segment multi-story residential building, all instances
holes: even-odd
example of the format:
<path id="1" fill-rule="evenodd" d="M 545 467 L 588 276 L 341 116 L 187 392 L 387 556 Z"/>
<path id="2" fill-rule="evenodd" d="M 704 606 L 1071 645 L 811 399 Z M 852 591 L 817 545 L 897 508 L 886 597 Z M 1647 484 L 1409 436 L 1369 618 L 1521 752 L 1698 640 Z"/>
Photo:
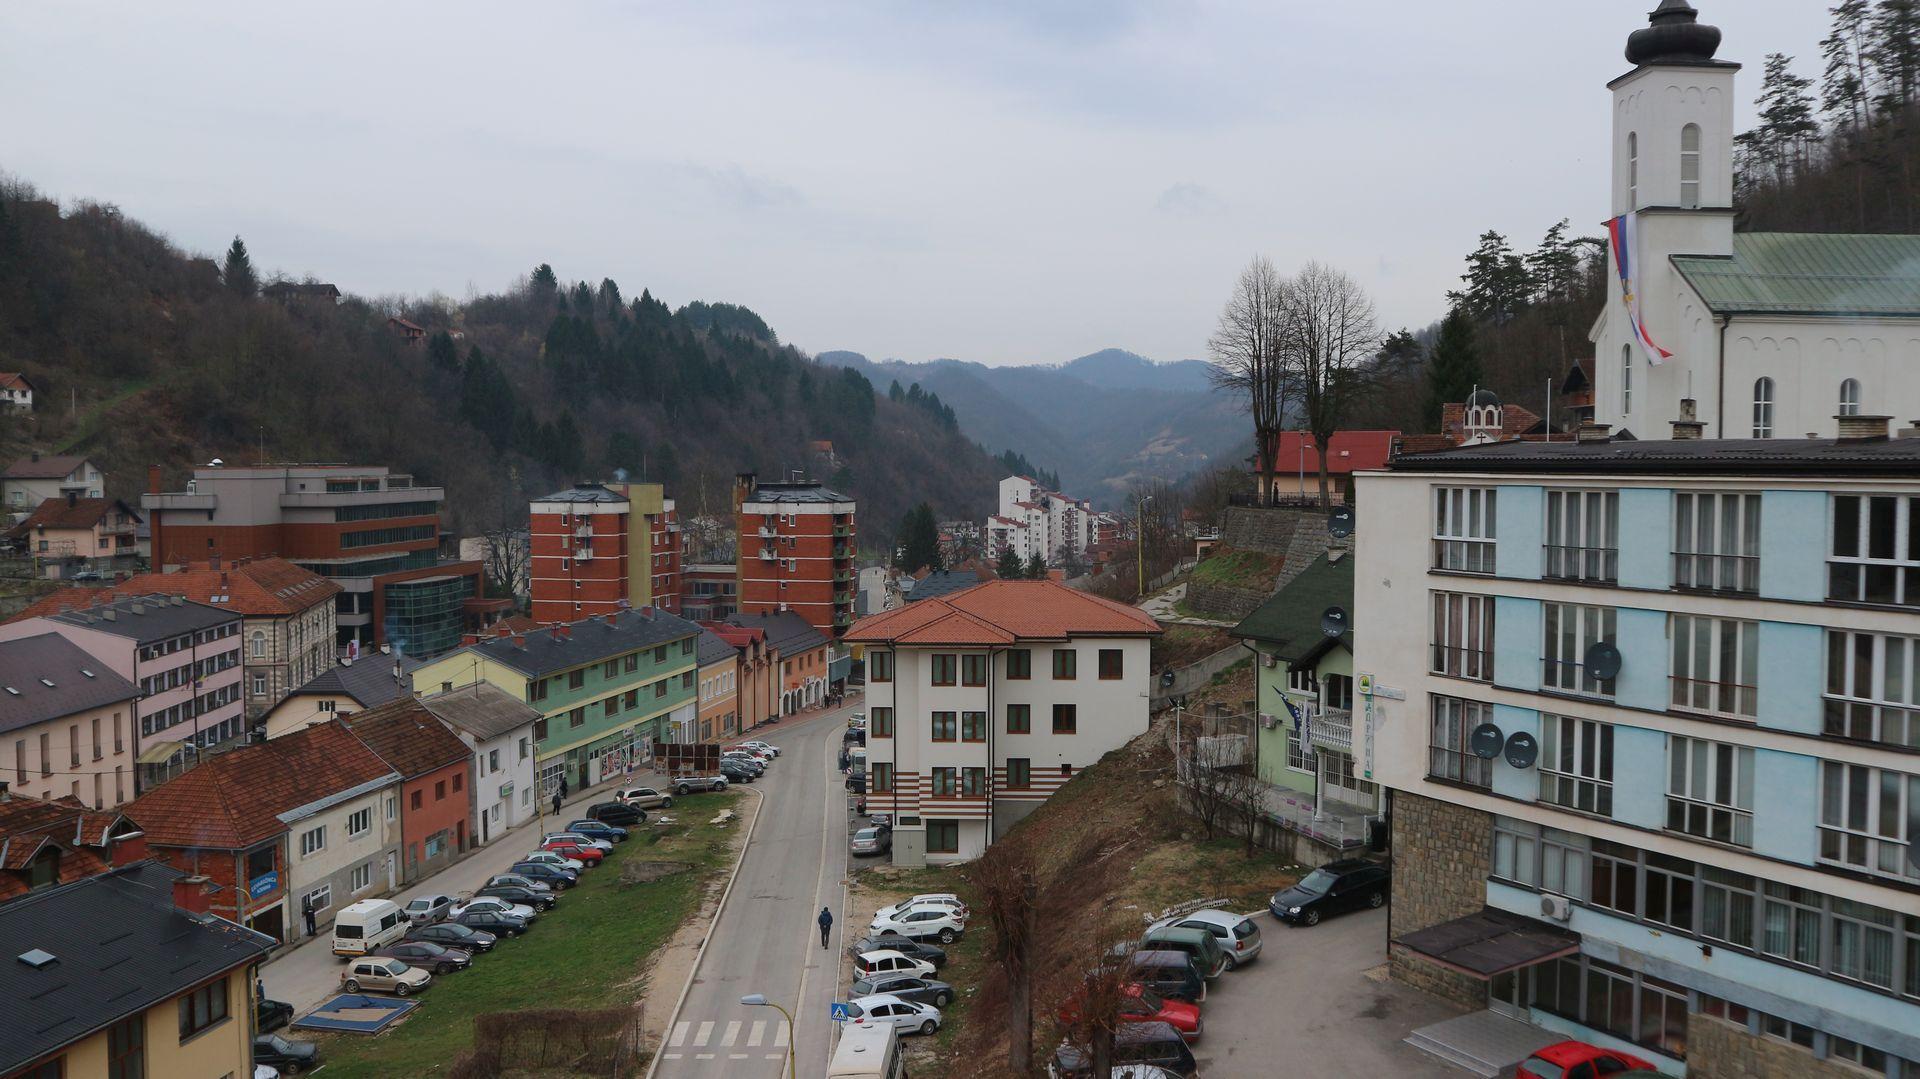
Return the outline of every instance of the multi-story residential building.
<path id="1" fill-rule="evenodd" d="M 399 844 L 403 853 L 401 882 L 411 883 L 447 867 L 469 848 L 473 829 L 472 756 L 470 746 L 410 694 L 391 703 L 353 713 L 344 720 L 349 730 L 401 778 L 398 794 Z"/>
<path id="2" fill-rule="evenodd" d="M 341 656 L 335 665 L 296 688 L 259 721 L 258 726 L 270 740 L 307 726 L 380 706 L 414 693 L 411 673 L 423 663 L 400 653 L 385 651 L 365 654 L 357 660 Z"/>
<path id="3" fill-rule="evenodd" d="M 897 864 L 951 863 L 976 857 L 1077 772 L 1147 730 L 1150 647 L 1161 626 L 1139 610 L 1047 581 L 1000 580 L 863 619 L 848 637 L 866 648 L 868 732 L 868 806 L 894 816 L 893 860 Z"/>
<path id="4" fill-rule="evenodd" d="M 723 622 L 702 622 L 702 628 L 727 642 L 735 651 L 738 666 L 735 699 L 739 731 L 744 732 L 780 716 L 778 656 L 769 647 L 764 629 L 739 626 Z"/>
<path id="5" fill-rule="evenodd" d="M 740 579 L 737 567 L 730 563 L 690 563 L 682 570 L 682 616 L 699 622 L 723 620 L 737 611 Z"/>
<path id="6" fill-rule="evenodd" d="M 14 513 L 24 513 L 50 499 L 63 499 L 70 495 L 80 498 L 98 499 L 104 497 L 106 474 L 89 459 L 82 456 L 45 455 L 34 451 L 27 457 L 14 461 L 0 476 L 0 490 L 6 509 Z"/>
<path id="7" fill-rule="evenodd" d="M 439 557 L 443 488 L 416 485 L 413 478 L 378 466 L 294 465 L 232 467 L 216 464 L 196 468 L 184 492 L 163 492 L 158 466 L 149 470 L 149 492 L 141 500 L 150 517 L 152 560 L 156 567 L 277 555 L 336 583 L 336 643 L 365 649 L 386 643 L 418 658 L 437 655 L 459 645 L 464 630 L 481 622 L 494 605 L 483 598 L 481 563 Z"/>
<path id="8" fill-rule="evenodd" d="M 823 703 L 831 689 L 830 676 L 835 654 L 831 639 L 792 611 L 757 615 L 740 613 L 728 620 L 730 625 L 759 632 L 764 642 L 770 663 L 769 680 L 773 695 L 771 717 L 789 716 Z"/>
<path id="9" fill-rule="evenodd" d="M 791 611 L 833 642 L 827 674 L 829 685 L 843 686 L 851 668 L 851 654 L 837 644 L 853 622 L 857 591 L 856 506 L 852 499 L 816 483 L 758 483 L 752 472 L 737 476 L 735 490 L 739 592 L 737 614 L 759 615 Z"/>
<path id="10" fill-rule="evenodd" d="M 14 1018 L 0 1042 L 0 1074 L 23 1079 L 115 1079 L 150 1076 L 244 1076 L 253 1075 L 254 988 L 259 968 L 275 942 L 208 914 L 207 880 L 144 861 L 35 893 L 0 907 L 0 945 L 19 958 L 0 969 L 0 990 Z"/>
<path id="11" fill-rule="evenodd" d="M 386 894 L 400 884 L 400 775 L 340 721 L 314 726 L 279 739 L 242 745 L 144 793 L 126 811 L 141 826 L 153 857 L 182 871 L 204 876 L 213 883 L 212 912 L 281 941 L 305 938 L 305 913 L 312 912 L 316 930 L 323 933 L 340 908 L 358 899 Z"/>
<path id="12" fill-rule="evenodd" d="M 1695 1076 L 1920 1074 L 1920 814 L 1920 731 L 1912 666 L 1920 641 L 1920 438 L 1887 439 L 1885 418 L 1850 417 L 1841 440 L 1700 441 L 1698 422 L 1676 422 L 1677 441 L 1610 440 L 1588 428 L 1579 442 L 1504 442 L 1396 458 L 1391 470 L 1361 476 L 1359 502 L 1369 519 L 1428 526 L 1357 530 L 1355 737 L 1361 774 L 1389 786 L 1395 889 L 1390 960 L 1396 974 L 1466 1003 L 1600 1044 L 1627 1046 Z"/>
<path id="13" fill-rule="evenodd" d="M 478 682 L 488 682 L 542 713 L 534 728 L 538 798 L 548 797 L 564 780 L 570 790 L 580 790 L 649 762 L 655 741 L 692 742 L 697 732 L 696 678 L 699 626 L 657 609 L 643 608 L 479 640 L 412 672 L 417 693 L 442 693 Z"/>
<path id="14" fill-rule="evenodd" d="M 83 498 L 71 493 L 41 502 L 24 520 L 5 533 L 6 540 L 19 546 L 46 578 L 66 578 L 84 570 L 104 575 L 138 568 L 141 556 L 137 531 L 142 518 L 118 499 Z"/>
<path id="15" fill-rule="evenodd" d="M 122 805 L 135 795 L 134 766 L 138 751 L 135 726 L 139 688 L 66 638 L 50 630 L 36 635 L 0 641 L 0 751 L 9 794 L 52 799 L 65 796 L 96 810 Z"/>
<path id="16" fill-rule="evenodd" d="M 710 630 L 702 628 L 696 650 L 698 664 L 699 740 L 704 742 L 728 739 L 740 733 L 739 682 L 740 655 L 732 644 Z"/>
<path id="17" fill-rule="evenodd" d="M 1015 475 L 1000 480 L 997 513 L 987 519 L 984 531 L 987 558 L 997 558 L 1002 550 L 1011 549 L 1025 561 L 1037 555 L 1051 564 L 1071 555 L 1083 557 L 1094 541 L 1094 515 L 1090 502 L 1047 490 L 1030 477 Z"/>
<path id="18" fill-rule="evenodd" d="M 136 753 L 135 792 L 140 791 L 199 762 L 209 750 L 239 738 L 245 730 L 242 678 L 242 619 L 236 612 L 159 593 L 138 596 L 99 596 L 95 605 L 0 624 L 0 642 L 55 632 L 140 689 L 130 732 Z"/>
<path id="19" fill-rule="evenodd" d="M 473 842 L 484 845 L 537 816 L 540 808 L 534 805 L 534 725 L 540 718 L 539 710 L 487 683 L 482 682 L 420 698 L 423 706 L 444 723 L 470 748 L 472 757 L 472 797 L 475 826 Z"/>
<path id="20" fill-rule="evenodd" d="M 144 833 L 118 809 L 92 809 L 68 796 L 56 800 L 30 797 L 9 789 L 0 791 L 0 848 L 10 852 L 0 865 L 0 903 L 37 890 L 108 872 L 112 868 L 148 858 Z"/>
<path id="21" fill-rule="evenodd" d="M 585 483 L 533 500 L 530 506 L 531 616 L 545 625 L 651 605 L 677 615 L 681 607 L 680 528 L 673 500 L 666 498 L 661 484 Z"/>

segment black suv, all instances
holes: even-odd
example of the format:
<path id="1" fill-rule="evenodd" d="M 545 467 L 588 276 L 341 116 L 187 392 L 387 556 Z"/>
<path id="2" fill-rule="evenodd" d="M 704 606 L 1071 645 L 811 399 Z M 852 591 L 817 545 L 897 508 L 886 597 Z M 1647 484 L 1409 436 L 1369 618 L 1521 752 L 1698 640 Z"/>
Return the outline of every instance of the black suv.
<path id="1" fill-rule="evenodd" d="M 1270 911 L 1275 917 L 1291 924 L 1314 926 L 1325 916 L 1361 908 L 1378 908 L 1386 903 L 1390 889 L 1390 871 L 1382 864 L 1360 859 L 1346 859 L 1329 863 L 1315 870 L 1293 886 L 1274 895 L 1269 904 Z"/>
<path id="2" fill-rule="evenodd" d="M 623 828 L 642 823 L 647 819 L 644 811 L 620 802 L 604 802 L 594 804 L 585 812 L 588 818 Z"/>
<path id="3" fill-rule="evenodd" d="M 447 947 L 457 948 L 473 953 L 487 952 L 493 948 L 497 940 L 494 934 L 457 923 L 445 921 L 414 928 L 407 933 L 402 940 L 428 942 Z"/>

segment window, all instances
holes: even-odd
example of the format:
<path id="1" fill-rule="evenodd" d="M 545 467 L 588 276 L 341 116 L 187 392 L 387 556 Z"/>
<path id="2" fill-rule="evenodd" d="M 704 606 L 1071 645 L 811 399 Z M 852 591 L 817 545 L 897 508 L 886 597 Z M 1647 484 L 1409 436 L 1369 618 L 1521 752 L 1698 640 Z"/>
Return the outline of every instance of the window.
<path id="1" fill-rule="evenodd" d="M 1052 733 L 1057 734 L 1073 734 L 1077 732 L 1077 706 L 1073 704 L 1053 704 L 1052 709 Z"/>
<path id="2" fill-rule="evenodd" d="M 1098 650 L 1098 677 L 1103 680 L 1116 680 L 1123 678 L 1123 651 L 1118 648 L 1103 648 Z"/>
<path id="3" fill-rule="evenodd" d="M 1895 948 L 1897 917 L 1892 911 L 1836 897 L 1830 899 L 1829 926 L 1829 968 L 1835 976 L 1883 988 L 1891 988 L 1894 983 Z"/>
<path id="4" fill-rule="evenodd" d="M 1609 723 L 1543 714 L 1540 761 L 1540 800 L 1585 812 L 1610 817 L 1612 808 L 1613 728 Z"/>
<path id="5" fill-rule="evenodd" d="M 1752 416 L 1752 437 L 1756 439 L 1773 438 L 1774 420 L 1774 383 L 1770 377 L 1760 377 L 1754 385 Z"/>
<path id="6" fill-rule="evenodd" d="M 927 852 L 933 853 L 957 854 L 959 849 L 958 832 L 958 821 L 950 820 L 928 820 L 926 824 L 927 844 Z"/>
<path id="7" fill-rule="evenodd" d="M 321 826 L 308 830 L 302 834 L 300 840 L 300 854 L 303 858 L 311 856 L 325 848 L 325 827 Z"/>
<path id="8" fill-rule="evenodd" d="M 1639 852 L 1633 847 L 1595 838 L 1592 842 L 1590 901 L 1596 905 L 1621 912 L 1631 917 L 1639 913 L 1637 882 L 1639 871 Z"/>
<path id="9" fill-rule="evenodd" d="M 1819 860 L 1875 874 L 1920 882 L 1920 870 L 1907 857 L 1909 816 L 1920 811 L 1920 777 L 1885 769 L 1827 761 L 1822 763 Z"/>
<path id="10" fill-rule="evenodd" d="M 1077 649 L 1052 649 L 1052 677 L 1056 680 L 1074 680 L 1077 676 Z"/>
<path id="11" fill-rule="evenodd" d="M 1920 749 L 1920 691 L 1920 684 L 1915 684 L 1916 664 L 1920 664 L 1920 639 L 1838 630 L 1827 631 L 1827 671 L 1823 729 L 1827 735 Z"/>
<path id="12" fill-rule="evenodd" d="M 868 657 L 869 675 L 870 680 L 876 682 L 890 682 L 893 678 L 893 665 L 894 655 L 892 651 L 875 651 L 870 653 Z"/>
<path id="13" fill-rule="evenodd" d="M 256 630 L 250 637 L 249 653 L 251 658 L 258 659 L 266 658 L 266 637 L 264 632 Z"/>
<path id="14" fill-rule="evenodd" d="M 623 669 L 625 673 L 633 673 L 637 672 L 639 664 L 639 653 L 627 653 L 623 658 Z"/>
<path id="15" fill-rule="evenodd" d="M 501 770 L 500 753 L 498 749 L 489 750 L 486 760 L 486 770 L 488 774 L 495 773 Z"/>
<path id="16" fill-rule="evenodd" d="M 982 742 L 986 741 L 987 714 L 983 711 L 963 711 L 961 715 L 961 740 L 968 742 Z"/>
<path id="17" fill-rule="evenodd" d="M 1690 932 L 1693 925 L 1696 863 L 1655 852 L 1644 852 L 1645 891 L 1642 915 L 1646 920 Z"/>
<path id="18" fill-rule="evenodd" d="M 1492 650 L 1495 601 L 1493 597 L 1436 591 L 1433 595 L 1433 634 L 1432 669 L 1434 673 L 1486 681 L 1492 678 Z"/>
<path id="19" fill-rule="evenodd" d="M 424 804 L 423 790 L 416 789 L 411 792 L 410 803 L 410 808 L 417 811 L 422 809 Z"/>
<path id="20" fill-rule="evenodd" d="M 870 766 L 873 782 L 873 789 L 876 793 L 894 791 L 895 781 L 894 765 L 889 762 L 873 762 Z"/>
<path id="21" fill-rule="evenodd" d="M 1765 954 L 1803 965 L 1818 967 L 1820 962 L 1820 927 L 1824 897 L 1814 892 L 1766 880 L 1762 885 L 1762 919 L 1759 951 Z"/>
<path id="22" fill-rule="evenodd" d="M 603 664 L 603 677 L 609 679 L 616 678 L 620 672 L 618 659 L 610 659 Z"/>
<path id="23" fill-rule="evenodd" d="M 1757 885 L 1754 877 L 1702 864 L 1698 886 L 1700 893 L 1700 922 L 1698 933 L 1703 938 L 1727 942 L 1743 947 L 1751 947 L 1754 939 L 1755 911 Z"/>
<path id="24" fill-rule="evenodd" d="M 584 724 L 585 712 L 584 705 L 570 710 L 568 714 L 569 728 L 578 728 Z"/>
<path id="25" fill-rule="evenodd" d="M 663 644 L 655 647 L 653 651 L 653 662 L 656 664 L 664 663 L 667 658 L 667 646 Z"/>
<path id="26" fill-rule="evenodd" d="M 603 717 L 612 717 L 616 715 L 618 711 L 618 697 L 608 697 L 602 703 Z"/>
<path id="27" fill-rule="evenodd" d="M 1539 867 L 1538 856 L 1539 826 L 1506 818 L 1496 818 L 1493 836 L 1492 876 L 1537 888 Z"/>
<path id="28" fill-rule="evenodd" d="M 1610 697 L 1614 695 L 1615 680 L 1595 678 L 1584 662 L 1589 648 L 1600 643 L 1614 644 L 1616 637 L 1617 612 L 1614 608 L 1560 603 L 1543 604 L 1544 633 L 1542 687 L 1573 693 Z"/>
<path id="29" fill-rule="evenodd" d="M 533 736 L 535 740 L 544 741 L 548 738 L 548 718 L 542 718 L 535 721 L 533 728 Z"/>
<path id="30" fill-rule="evenodd" d="M 956 713 L 952 711 L 936 711 L 931 714 L 931 729 L 930 740 L 951 742 L 956 740 L 957 734 L 957 726 Z"/>
<path id="31" fill-rule="evenodd" d="M 1545 576 L 1552 578 L 1612 582 L 1617 580 L 1618 549 L 1618 493 L 1614 491 L 1572 491 L 1550 490 L 1546 494 Z"/>
<path id="32" fill-rule="evenodd" d="M 1006 714 L 1006 729 L 1008 734 L 1026 734 L 1031 733 L 1031 706 L 1027 704 L 1008 704 Z"/>
<path id="33" fill-rule="evenodd" d="M 179 1037 L 182 1042 L 224 1021 L 228 1016 L 228 981 L 224 977 L 178 998 Z"/>
<path id="34" fill-rule="evenodd" d="M 1678 614 L 1670 616 L 1669 631 L 1671 642 L 1670 703 L 1676 708 L 1733 717 L 1753 718 L 1757 713 L 1758 623 Z"/>
<path id="35" fill-rule="evenodd" d="M 1633 362 L 1632 344 L 1622 345 L 1621 358 L 1621 409 L 1623 416 L 1631 414 Z"/>
<path id="36" fill-rule="evenodd" d="M 1674 521 L 1674 584 L 1676 588 L 1744 592 L 1757 592 L 1758 582 L 1761 499 L 1759 495 L 1703 492 L 1680 492 L 1675 494 Z"/>
<path id="37" fill-rule="evenodd" d="M 1638 208 L 1637 188 L 1638 173 L 1637 132 L 1629 132 L 1627 143 L 1628 169 L 1628 202 L 1626 208 L 1629 212 Z"/>
<path id="38" fill-rule="evenodd" d="M 934 797 L 951 797 L 955 795 L 957 783 L 957 769 L 950 767 L 936 767 L 930 770 L 930 794 Z"/>
<path id="39" fill-rule="evenodd" d="M 528 696 L 529 702 L 544 701 L 548 695 L 548 684 L 546 679 L 539 679 L 528 683 Z"/>
<path id="40" fill-rule="evenodd" d="M 463 789 L 464 776 L 463 773 L 455 772 L 450 777 L 451 788 L 454 793 L 460 793 Z"/>
<path id="41" fill-rule="evenodd" d="M 956 655 L 947 653 L 935 653 L 930 656 L 931 684 L 935 686 L 952 686 L 956 684 Z"/>
<path id="42" fill-rule="evenodd" d="M 968 654 L 961 657 L 962 667 L 962 684 L 966 686 L 986 686 L 988 658 L 985 654 Z"/>
<path id="43" fill-rule="evenodd" d="M 1470 750 L 1470 735 L 1475 728 L 1491 719 L 1492 706 L 1486 703 L 1433 694 L 1432 703 L 1429 776 L 1453 781 L 1484 789 L 1490 788 L 1492 762 L 1476 755 Z"/>
<path id="44" fill-rule="evenodd" d="M 113 1024 L 108 1029 L 108 1079 L 144 1079 L 147 1074 L 145 1065 L 144 1038 L 146 1018 L 143 1011 Z"/>
<path id="45" fill-rule="evenodd" d="M 1495 527 L 1496 493 L 1493 489 L 1435 487 L 1434 542 L 1434 569 L 1491 574 L 1495 568 Z"/>
<path id="46" fill-rule="evenodd" d="M 871 728 L 872 736 L 877 738 L 886 737 L 892 737 L 894 733 L 894 717 L 892 708 L 883 706 L 870 708 Z"/>
<path id="47" fill-rule="evenodd" d="M 350 840 L 358 837 L 371 830 L 372 812 L 371 808 L 366 808 L 350 814 L 347 823 L 347 835 Z"/>
<path id="48" fill-rule="evenodd" d="M 1828 594 L 1830 599 L 1860 603 L 1920 606 L 1920 530 L 1913 525 L 1920 519 L 1920 499 L 1880 495 L 1870 496 L 1833 496 L 1832 551 L 1828 564 Z"/>
<path id="49" fill-rule="evenodd" d="M 622 696 L 622 703 L 624 707 L 630 710 L 637 708 L 639 699 L 639 691 L 636 689 L 629 689 Z"/>
<path id="50" fill-rule="evenodd" d="M 268 690 L 268 680 L 266 675 L 262 674 L 255 674 L 252 678 L 252 693 L 257 696 L 266 694 Z"/>
<path id="51" fill-rule="evenodd" d="M 1009 649 L 1006 654 L 1006 677 L 1010 680 L 1026 680 L 1031 678 L 1031 664 L 1032 654 L 1030 649 Z"/>
<path id="52" fill-rule="evenodd" d="M 1860 382 L 1850 377 L 1840 382 L 1837 416 L 1856 416 L 1860 414 Z"/>
<path id="53" fill-rule="evenodd" d="M 1022 790 L 1029 789 L 1031 785 L 1031 763 L 1029 758 L 1007 758 L 1007 789 Z"/>
<path id="54" fill-rule="evenodd" d="M 445 800 L 447 792 L 447 786 L 446 781 L 442 780 L 435 783 L 435 801 Z"/>
<path id="55" fill-rule="evenodd" d="M 985 769 L 981 767 L 969 767 L 961 770 L 961 794 L 965 796 L 980 796 L 986 794 L 986 786 Z"/>
<path id="56" fill-rule="evenodd" d="M 372 863 L 368 862 L 355 867 L 350 872 L 350 888 L 356 894 L 367 889 L 371 885 L 372 873 Z"/>
<path id="57" fill-rule="evenodd" d="M 1752 821 L 1754 752 L 1751 748 L 1675 735 L 1669 739 L 1669 784 L 1666 828 L 1718 842 L 1747 847 L 1752 846 Z"/>
<path id="58" fill-rule="evenodd" d="M 1689 123 L 1682 128 L 1680 140 L 1680 206 L 1688 208 L 1698 207 L 1700 203 L 1701 130 L 1698 125 Z"/>

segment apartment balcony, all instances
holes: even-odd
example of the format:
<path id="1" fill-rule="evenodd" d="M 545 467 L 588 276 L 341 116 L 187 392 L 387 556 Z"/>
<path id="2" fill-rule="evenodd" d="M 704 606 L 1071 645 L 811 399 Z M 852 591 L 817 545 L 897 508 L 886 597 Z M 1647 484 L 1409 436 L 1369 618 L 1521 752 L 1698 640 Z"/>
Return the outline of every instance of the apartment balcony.
<path id="1" fill-rule="evenodd" d="M 1684 552 L 1676 552 L 1672 555 L 1674 585 L 1675 589 L 1739 593 L 1757 593 L 1760 561 L 1758 555 L 1742 555 Z"/>
<path id="2" fill-rule="evenodd" d="M 1617 548 L 1558 545 L 1543 545 L 1543 577 L 1563 580 L 1581 580 L 1615 584 L 1618 578 L 1618 552 Z"/>
<path id="3" fill-rule="evenodd" d="M 835 592 L 833 602 L 836 606 L 852 606 L 855 602 L 856 597 L 854 593 L 848 592 Z"/>
<path id="4" fill-rule="evenodd" d="M 849 524 L 837 525 L 832 529 L 832 535 L 837 538 L 847 538 L 853 536 L 853 527 Z"/>
<path id="5" fill-rule="evenodd" d="M 769 546 L 762 548 L 759 554 L 760 559 L 764 562 L 776 562 L 780 561 L 779 555 L 773 547 Z"/>
<path id="6" fill-rule="evenodd" d="M 838 609 L 835 614 L 833 623 L 836 628 L 842 628 L 849 627 L 855 622 L 855 617 L 852 611 L 847 609 Z"/>
<path id="7" fill-rule="evenodd" d="M 1351 710 L 1323 707 L 1312 714 L 1311 743 L 1316 746 L 1343 753 L 1351 753 L 1353 747 Z"/>
<path id="8" fill-rule="evenodd" d="M 760 538 L 765 539 L 772 539 L 778 537 L 778 532 L 771 525 L 762 524 L 756 531 L 756 535 Z"/>
<path id="9" fill-rule="evenodd" d="M 853 550 L 850 546 L 836 545 L 833 550 L 833 558 L 837 561 L 850 560 L 853 556 Z"/>
<path id="10" fill-rule="evenodd" d="M 582 539 L 589 538 L 592 534 L 592 530 L 590 521 L 584 520 L 573 528 L 573 533 L 574 537 Z"/>
<path id="11" fill-rule="evenodd" d="M 583 546 L 576 549 L 573 556 L 576 562 L 581 562 L 591 561 L 594 556 L 591 546 Z"/>
<path id="12" fill-rule="evenodd" d="M 856 575 L 851 569 L 842 569 L 835 572 L 832 579 L 836 584 L 851 584 L 855 579 Z"/>

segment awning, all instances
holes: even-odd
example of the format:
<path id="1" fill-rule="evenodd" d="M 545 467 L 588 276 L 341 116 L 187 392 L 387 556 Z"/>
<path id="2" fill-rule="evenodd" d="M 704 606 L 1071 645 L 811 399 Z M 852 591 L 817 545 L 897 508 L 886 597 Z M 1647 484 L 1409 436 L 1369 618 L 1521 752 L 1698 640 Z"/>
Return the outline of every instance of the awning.
<path id="1" fill-rule="evenodd" d="M 149 745 L 137 758 L 137 765 L 159 765 L 169 763 L 180 750 L 183 743 L 177 740 L 163 740 Z"/>
<path id="2" fill-rule="evenodd" d="M 1490 907 L 1480 912 L 1402 935 L 1392 942 L 1450 969 L 1482 980 L 1579 952 L 1580 935 L 1550 923 Z"/>

